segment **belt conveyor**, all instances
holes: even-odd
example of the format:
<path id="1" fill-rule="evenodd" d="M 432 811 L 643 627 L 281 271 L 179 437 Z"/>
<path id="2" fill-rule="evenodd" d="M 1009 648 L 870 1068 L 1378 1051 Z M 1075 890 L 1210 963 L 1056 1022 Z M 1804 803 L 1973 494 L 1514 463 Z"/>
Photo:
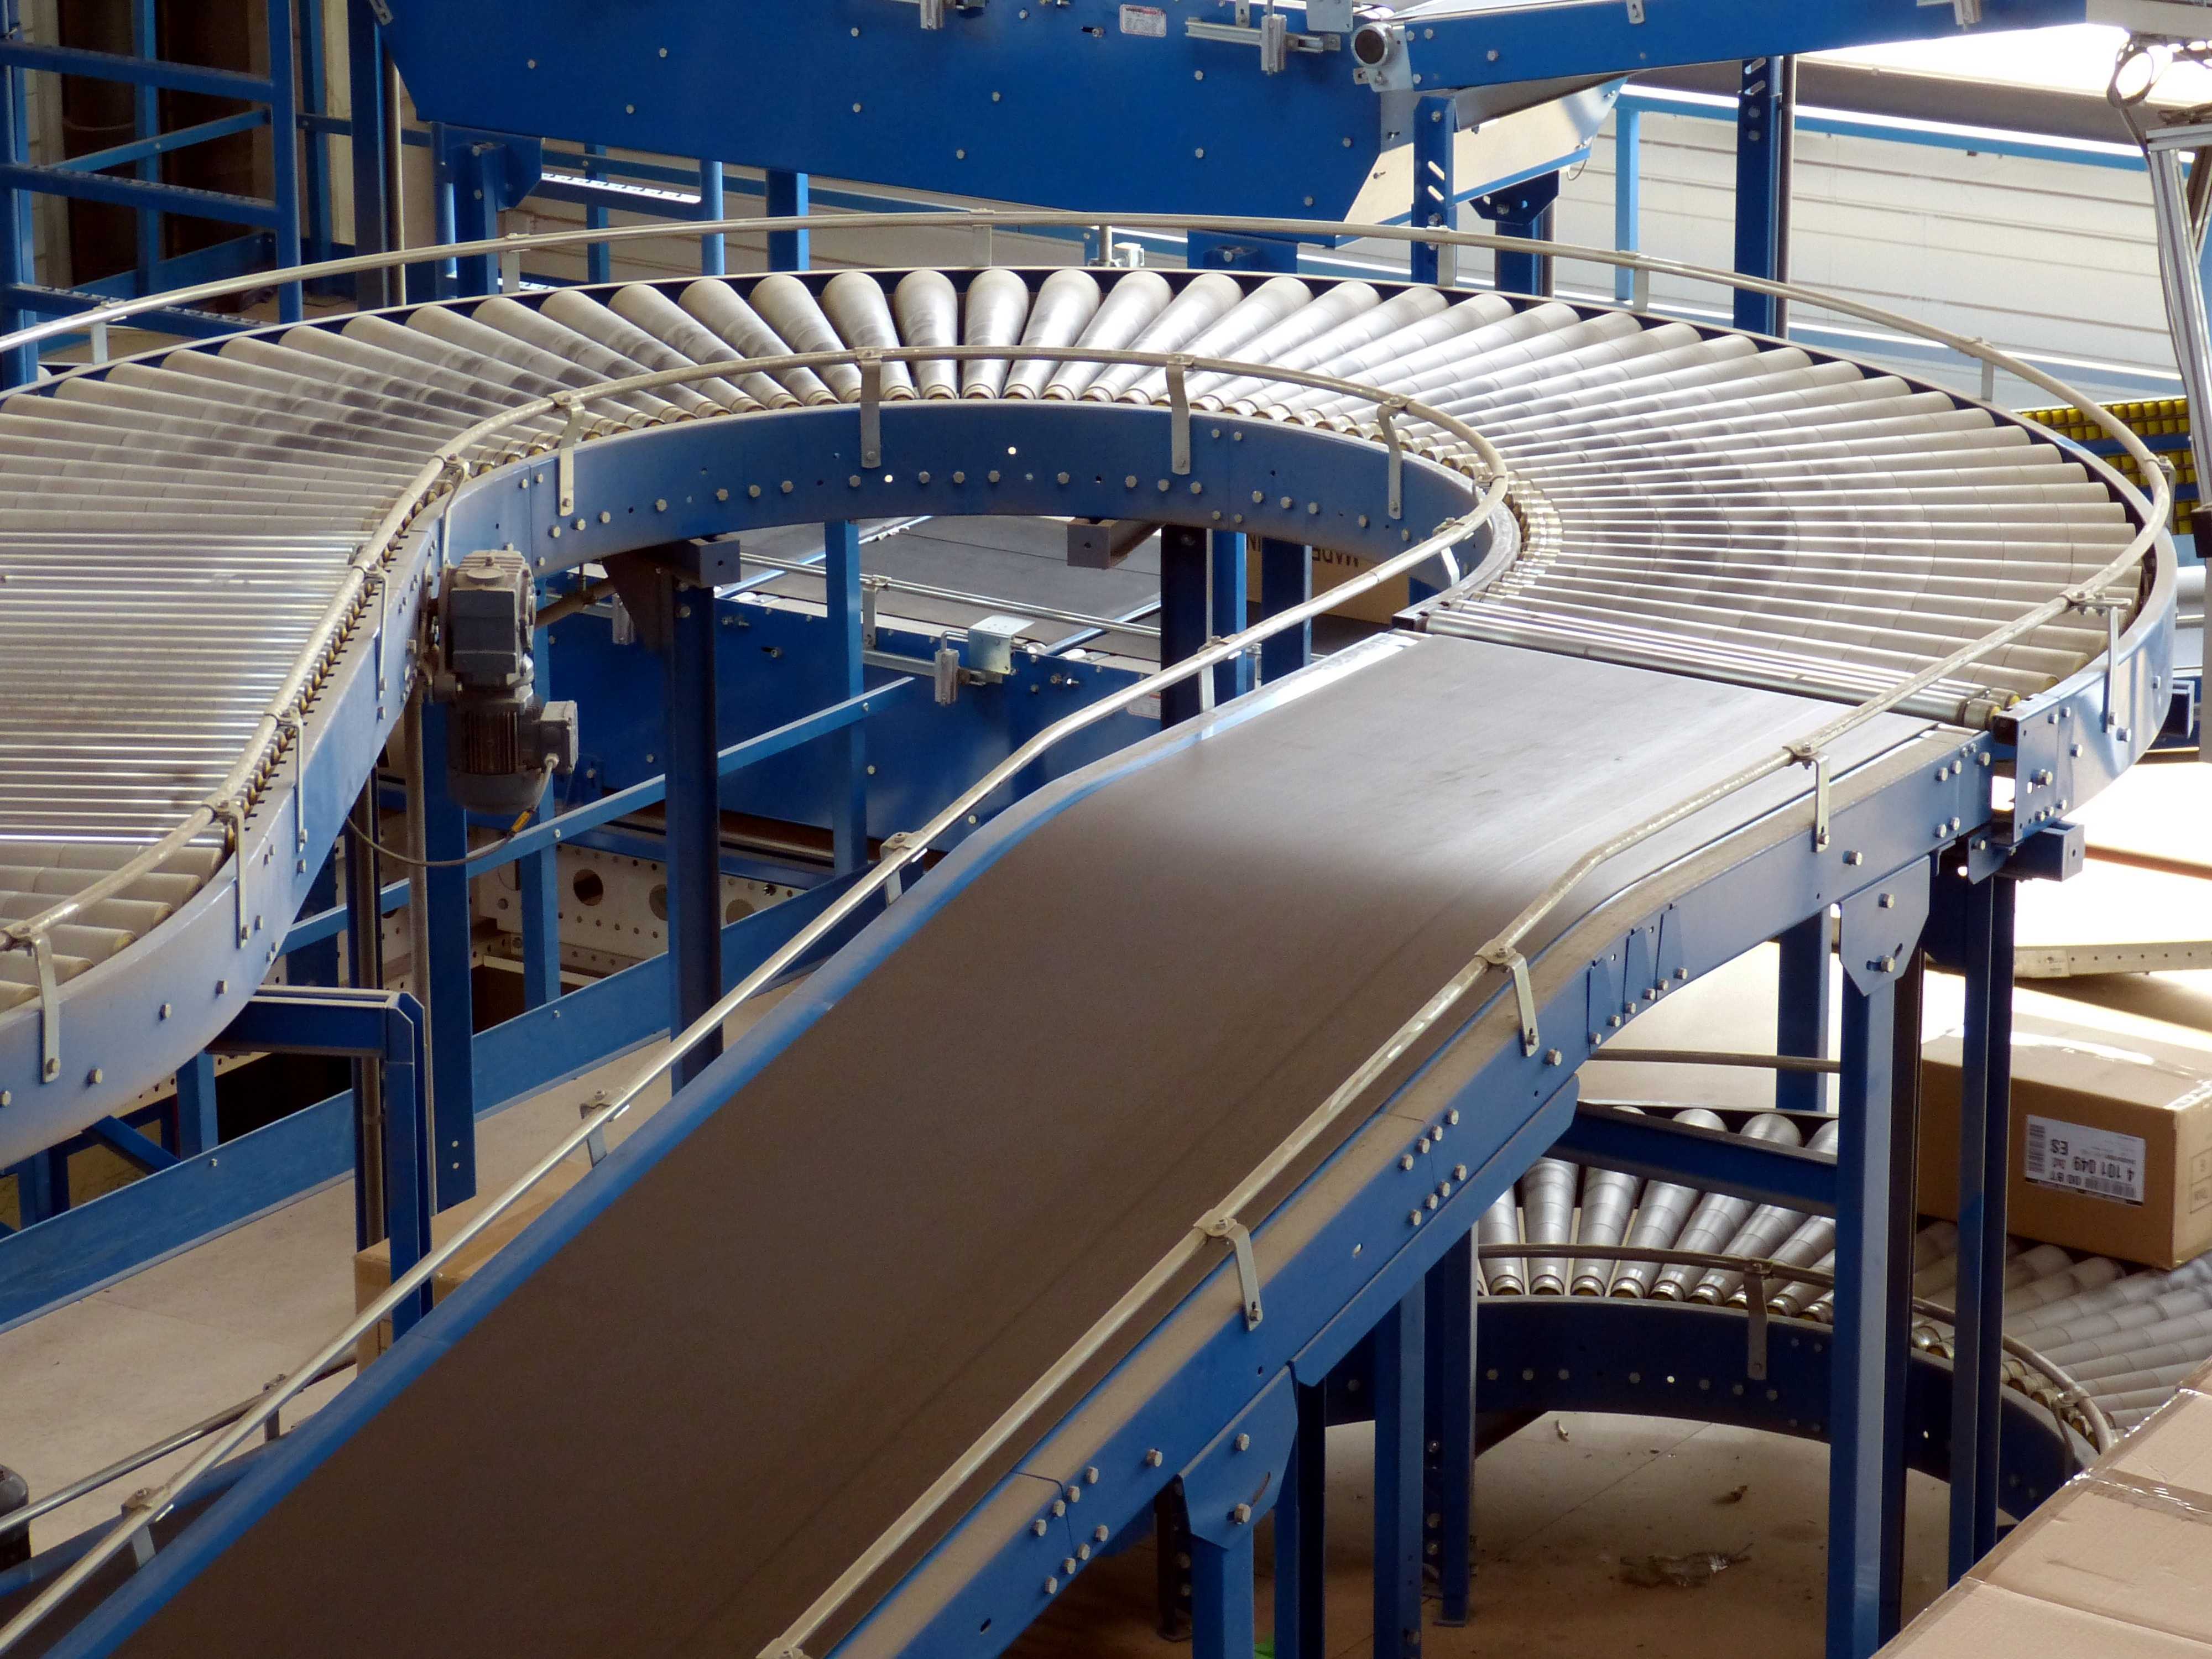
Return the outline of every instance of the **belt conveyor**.
<path id="1" fill-rule="evenodd" d="M 222 998 L 149 1036 L 79 977 L 135 978 L 122 959 L 222 866 L 222 825 L 128 882 L 100 878 L 209 801 L 252 804 L 300 747 L 264 711 L 310 647 L 323 674 L 375 613 L 396 628 L 407 618 L 425 549 L 405 544 L 390 570 L 349 587 L 356 554 L 444 443 L 517 404 L 702 362 L 903 343 L 1175 351 L 1369 382 L 1476 425 L 1512 465 L 1520 556 L 1500 580 L 1436 612 L 1432 629 L 1856 700 L 2088 576 L 2128 544 L 2136 528 L 2109 477 L 1987 408 L 1802 349 L 1624 312 L 1358 282 L 994 269 L 975 275 L 736 279 L 465 301 L 268 331 L 71 374 L 0 404 L 0 919 L 19 928 L 88 889 L 96 900 L 45 927 L 62 1030 L 100 1033 L 99 1053 L 39 1054 L 49 1079 L 0 1104 L 0 1167 L 85 1126 L 167 1073 L 236 1009 Z M 1164 368 L 1030 359 L 886 362 L 884 399 L 1159 405 L 1169 397 Z M 588 412 L 615 428 L 856 402 L 862 374 L 849 363 L 702 380 L 612 395 Z M 2051 687 L 2104 647 L 2096 617 L 2067 615 L 1999 651 L 1915 705 L 1950 717 Z M 1194 411 L 1371 435 L 1372 413 L 1347 394 L 1244 375 L 1192 374 Z M 0 952 L 0 1075 L 32 1059 L 40 969 L 27 947 Z M 541 413 L 478 447 L 479 463 L 556 439 L 563 420 Z M 1407 441 L 1465 463 L 1449 434 L 1405 421 Z M 286 892 L 259 919 L 264 937 L 282 932 Z"/>
<path id="2" fill-rule="evenodd" d="M 514 404 L 693 364 L 856 349 L 1028 347 L 1042 356 L 833 362 L 624 388 L 606 401 L 633 463 L 710 416 L 770 423 L 858 402 L 945 409 L 1152 410 L 1186 395 L 1194 419 L 1381 440 L 1358 398 L 1266 373 L 1332 375 L 1419 400 L 1494 441 L 1513 478 L 1483 580 L 1444 596 L 1423 619 L 1060 782 L 981 830 L 503 1257 L 63 1641 L 69 1652 L 756 1650 L 775 1641 L 1080 1334 L 1503 924 L 1614 833 L 1826 726 L 1836 712 L 2083 584 L 2137 539 L 2136 507 L 2107 474 L 1984 407 L 1793 347 L 1617 311 L 1352 282 L 998 270 L 722 281 L 458 303 L 273 331 L 72 375 L 0 406 L 16 491 L 0 503 L 0 574 L 45 608 L 0 605 L 0 646 L 79 637 L 102 673 L 58 683 L 37 652 L 0 653 L 11 917 L 88 890 L 97 901 L 9 955 L 0 1059 L 15 1066 L 82 1006 L 104 1034 L 117 988 L 143 1000 L 165 960 L 198 965 L 196 920 L 279 936 L 298 889 L 252 855 L 356 789 L 397 710 L 380 630 L 404 624 L 438 549 L 438 447 Z M 1802 780 L 1773 774 L 1592 868 L 1525 941 L 1534 1003 L 1552 1008 L 1626 927 L 1688 977 L 1769 936 L 1777 918 L 1713 895 L 1785 869 L 1825 904 L 1948 845 L 1988 791 L 1960 762 L 2000 711 L 2090 708 L 2106 623 L 2068 611 L 1830 744 L 1820 775 L 1839 842 L 1809 845 Z M 972 1607 L 977 1554 L 1030 1529 L 1031 1474 L 1093 1455 L 1207 1346 L 1238 1302 L 1211 1257 L 1175 1279 L 1006 1445 L 933 1504 L 891 1559 L 823 1600 L 807 1650 L 888 1651 Z M 1561 1054 L 1524 1052 L 1513 995 L 1488 994 L 1478 1014 L 1436 1029 L 1249 1208 L 1271 1261 L 1336 1243 L 1437 1133 L 1455 1124 L 1444 1200 L 1499 1191 L 1559 1130 Z M 2084 796 L 2148 743 L 2162 700 L 2172 577 L 2162 544 L 2121 584 L 2108 718 L 2065 787 Z M 64 1064 L 0 1106 L 0 1162 L 82 1125 L 207 1039 L 227 1016 L 223 982 L 107 1070 Z M 1338 1310 L 1277 1304 L 1255 1330 L 1262 1382 Z M 541 410 L 465 460 L 501 465 L 571 439 L 587 421 Z M 1401 412 L 1396 436 L 1441 477 L 1478 470 L 1451 430 Z M 1084 346 L 1248 362 L 1237 374 L 1066 360 Z M 194 837 L 129 884 L 93 874 L 180 821 Z M 149 605 L 76 577 L 89 532 L 107 569 L 148 569 Z M 352 715 L 270 719 L 262 694 L 289 680 Z M 1419 1193 L 1356 1271 L 1380 1275 L 1424 1218 Z M 582 516 L 569 550 L 533 544 L 541 569 L 594 557 Z M 1165 1470 L 1188 1463 L 1218 1425 L 1190 1421 Z M 1097 1509 L 1127 1517 L 1130 1478 L 1116 1466 Z"/>

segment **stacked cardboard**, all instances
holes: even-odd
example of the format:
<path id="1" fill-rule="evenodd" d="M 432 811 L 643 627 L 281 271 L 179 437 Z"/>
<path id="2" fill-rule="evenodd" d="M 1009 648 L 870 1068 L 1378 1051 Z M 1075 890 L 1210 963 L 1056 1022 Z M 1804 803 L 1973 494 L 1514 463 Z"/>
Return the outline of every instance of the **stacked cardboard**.
<path id="1" fill-rule="evenodd" d="M 1881 1652 L 1886 1659 L 2212 1659 L 2212 1366 L 2208 1366 L 2143 1425 L 2021 1522 L 2003 1542 Z"/>

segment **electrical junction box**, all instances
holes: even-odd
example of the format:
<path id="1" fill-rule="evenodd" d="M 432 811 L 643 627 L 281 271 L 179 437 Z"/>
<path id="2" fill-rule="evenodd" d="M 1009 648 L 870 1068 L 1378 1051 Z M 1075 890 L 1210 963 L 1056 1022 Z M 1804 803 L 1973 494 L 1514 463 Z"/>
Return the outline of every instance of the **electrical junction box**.
<path id="1" fill-rule="evenodd" d="M 976 672 L 1005 675 L 1012 671 L 1012 641 L 1032 624 L 1025 619 L 1005 616 L 989 616 L 969 626 L 964 666 Z"/>
<path id="2" fill-rule="evenodd" d="M 2212 1054 L 2128 1034 L 2023 1017 L 2014 1022 L 2007 1204 L 2008 1231 L 2025 1237 L 2170 1270 L 2212 1249 Z M 1917 1202 L 1923 1213 L 1956 1219 L 1961 1031 L 1932 1038 L 1923 1048 Z"/>

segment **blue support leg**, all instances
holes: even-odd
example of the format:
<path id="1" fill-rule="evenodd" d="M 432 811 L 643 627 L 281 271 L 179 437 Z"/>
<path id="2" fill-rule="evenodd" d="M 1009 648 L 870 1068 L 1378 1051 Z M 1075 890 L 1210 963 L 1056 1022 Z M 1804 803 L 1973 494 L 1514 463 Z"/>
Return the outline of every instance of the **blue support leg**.
<path id="1" fill-rule="evenodd" d="M 392 996 L 383 1020 L 384 1051 L 379 1059 L 382 1091 L 380 1177 L 384 1235 L 389 1241 L 393 1279 L 410 1269 L 432 1248 L 431 1223 L 437 1183 L 431 1166 L 433 1136 L 422 1009 L 410 996 Z M 431 1290 L 427 1282 L 393 1309 L 394 1337 L 403 1334 L 430 1309 Z"/>
<path id="2" fill-rule="evenodd" d="M 1470 1233 L 1459 1238 L 1426 1276 L 1425 1412 L 1427 1488 L 1424 1505 L 1426 1559 L 1435 1571 L 1440 1602 L 1439 1623 L 1462 1626 L 1468 1619 L 1472 1573 L 1471 1553 L 1474 1358 L 1474 1237 Z"/>
<path id="3" fill-rule="evenodd" d="M 809 214 L 809 176 L 804 173 L 770 168 L 765 178 L 765 209 L 768 217 L 800 217 Z M 811 258 L 811 234 L 805 230 L 770 232 L 768 237 L 768 264 L 772 270 L 802 270 L 809 268 Z"/>
<path id="4" fill-rule="evenodd" d="M 373 0 L 348 0 L 348 34 L 353 252 L 357 257 L 389 252 L 389 185 L 386 160 L 392 115 L 387 105 L 382 32 Z M 354 278 L 356 308 L 365 310 L 386 307 L 399 299 L 398 275 L 391 267 L 358 271 Z"/>
<path id="5" fill-rule="evenodd" d="M 142 208 L 134 211 L 135 237 L 134 294 L 143 296 L 158 291 L 155 272 L 162 257 L 162 215 L 156 210 Z M 131 18 L 132 55 L 149 61 L 160 58 L 155 0 L 131 0 Z M 149 83 L 138 83 L 132 88 L 134 139 L 143 142 L 160 132 L 160 89 Z M 158 154 L 140 157 L 132 171 L 140 181 L 160 182 L 161 164 Z"/>
<path id="6" fill-rule="evenodd" d="M 1832 945 L 1834 921 L 1826 909 L 1787 930 L 1779 939 L 1777 1053 L 1786 1055 L 1826 1057 L 1828 1049 L 1832 1007 Z M 1818 1073 L 1780 1072 L 1776 1076 L 1776 1106 L 1782 1110 L 1815 1111 L 1822 1109 L 1826 1091 L 1826 1077 Z"/>
<path id="7" fill-rule="evenodd" d="M 1456 104 L 1450 95 L 1429 95 L 1418 99 L 1413 118 L 1413 195 L 1410 218 L 1414 228 L 1454 228 L 1456 222 L 1453 163 L 1457 126 Z M 1411 247 L 1411 276 L 1417 283 L 1450 284 L 1455 275 L 1455 251 L 1434 244 L 1416 242 Z"/>
<path id="8" fill-rule="evenodd" d="M 1255 1644 L 1253 1527 L 1240 1527 L 1225 1546 L 1194 1535 L 1192 1540 L 1192 1659 L 1244 1659 L 1254 1653 Z"/>
<path id="9" fill-rule="evenodd" d="M 1737 129 L 1735 270 L 1741 274 L 1778 281 L 1786 276 L 1787 198 L 1789 190 L 1790 127 L 1794 124 L 1793 61 L 1785 58 L 1756 58 L 1741 63 Z M 1738 291 L 1734 299 L 1734 320 L 1738 328 L 1771 336 L 1782 331 L 1780 301 L 1771 295 Z"/>
<path id="10" fill-rule="evenodd" d="M 337 940 L 334 937 L 286 953 L 287 977 L 289 983 L 334 986 L 339 983 Z M 337 904 L 337 859 L 335 848 L 319 870 L 310 887 L 304 906 L 304 914 L 319 914 Z"/>
<path id="11" fill-rule="evenodd" d="M 1424 1450 L 1425 1288 L 1419 1285 L 1376 1325 L 1373 1336 L 1375 1426 L 1375 1534 L 1372 1654 L 1378 1659 L 1419 1659 L 1422 1630 L 1422 1511 Z"/>
<path id="12" fill-rule="evenodd" d="M 1275 1511 L 1274 1608 L 1274 1659 L 1322 1659 L 1327 1651 L 1323 1621 L 1325 1605 L 1326 1399 L 1323 1385 L 1299 1386 L 1296 1395 L 1297 1424 L 1295 1445 Z"/>
<path id="13" fill-rule="evenodd" d="M 330 136 L 318 125 L 307 130 L 303 149 L 302 212 L 304 244 L 302 255 L 307 263 L 321 263 L 331 258 Z M 301 40 L 301 114 L 317 118 L 329 113 L 324 12 L 319 5 L 310 3 L 302 8 L 298 17 Z"/>
<path id="14" fill-rule="evenodd" d="M 702 161 L 700 164 L 700 218 L 709 223 L 725 217 L 724 167 L 720 161 Z M 701 269 L 702 276 L 721 276 L 726 272 L 726 238 L 719 232 L 701 236 Z"/>
<path id="15" fill-rule="evenodd" d="M 1208 633 L 1207 581 L 1209 553 L 1206 532 L 1170 525 L 1161 530 L 1161 660 L 1164 666 L 1183 660 L 1203 647 Z M 1164 728 L 1195 717 L 1200 710 L 1200 689 L 1195 677 L 1165 689 L 1162 694 L 1162 724 Z"/>
<path id="16" fill-rule="evenodd" d="M 216 1075 L 213 1056 L 203 1051 L 179 1066 L 176 1076 L 176 1133 L 173 1149 L 179 1158 L 189 1158 L 213 1151 L 220 1143 Z"/>
<path id="17" fill-rule="evenodd" d="M 596 241 L 586 245 L 586 276 L 588 283 L 603 286 L 611 281 L 611 248 L 607 243 Z M 601 143 L 586 143 L 584 147 L 586 178 L 596 183 L 605 179 L 605 170 L 602 162 L 606 155 L 606 146 Z M 585 220 L 586 229 L 604 232 L 611 222 L 606 208 L 595 203 L 586 205 Z"/>
<path id="18" fill-rule="evenodd" d="M 437 1208 L 443 1209 L 475 1194 L 476 1189 L 472 906 L 465 862 L 469 852 L 466 814 L 447 793 L 446 783 L 451 721 L 444 706 L 426 702 L 422 712 L 426 857 L 433 865 L 425 873 L 429 942 L 428 984 Z"/>
<path id="19" fill-rule="evenodd" d="M 295 33 L 294 0 L 267 0 L 267 30 L 271 95 L 270 118 L 273 156 L 272 203 L 276 210 L 275 254 L 278 268 L 297 267 L 301 259 L 301 232 L 299 123 L 299 82 Z M 288 324 L 301 321 L 303 300 L 301 284 L 292 282 L 278 287 L 279 321 Z M 321 0 L 308 0 L 310 9 Z"/>
<path id="20" fill-rule="evenodd" d="M 36 280 L 34 246 L 26 216 L 27 194 L 10 185 L 0 185 L 0 292 L 14 291 Z M 10 168 L 27 164 L 24 72 L 13 67 L 0 69 L 0 161 Z M 13 347 L 0 355 L 0 388 L 27 385 L 38 373 L 38 355 L 35 347 Z M 0 334 L 11 334 L 31 325 L 34 319 L 29 312 L 0 304 Z M 0 0 L 0 31 L 14 36 L 20 28 L 15 0 Z"/>
<path id="21" fill-rule="evenodd" d="M 1306 544 L 1264 538 L 1258 542 L 1262 616 L 1273 617 L 1311 598 L 1311 551 Z M 1280 632 L 1261 642 L 1260 665 L 1261 680 L 1271 683 L 1307 665 L 1311 656 L 1311 623 L 1308 623 Z"/>
<path id="22" fill-rule="evenodd" d="M 1996 1541 L 1999 1494 L 1998 1424 L 2002 1382 L 2002 1345 L 2009 1127 L 2014 893 L 2011 880 L 1990 876 L 1964 894 L 1963 947 L 1966 1001 L 1960 1088 L 1958 1208 L 1960 1265 L 1954 1293 L 1956 1318 L 1953 1382 L 1948 1566 L 1951 1581 L 1960 1579 Z"/>
<path id="23" fill-rule="evenodd" d="M 1641 147 L 1641 110 L 1617 106 L 1614 112 L 1614 244 L 1617 251 L 1640 252 Z M 1616 268 L 1613 277 L 1615 302 L 1627 305 L 1634 297 L 1635 272 L 1625 268 Z"/>
<path id="24" fill-rule="evenodd" d="M 1553 172 L 1474 199 L 1475 210 L 1502 235 L 1537 241 L 1550 240 L 1553 205 L 1559 191 L 1559 174 Z M 1549 253 L 1500 251 L 1496 257 L 1495 287 L 1501 292 L 1549 296 L 1553 286 L 1553 260 Z"/>
<path id="25" fill-rule="evenodd" d="M 1912 1148 L 1916 1092 L 1899 1068 L 1899 998 L 1918 994 L 1917 952 L 1929 899 L 1926 866 L 1914 866 L 1845 902 L 1838 940 L 1845 969 L 1836 1179 L 1836 1274 L 1829 1431 L 1831 1443 L 1826 1619 L 1826 1659 L 1868 1659 L 1895 1631 L 1901 1562 L 1904 1394 L 1910 1309 Z M 1905 1028 L 1917 1034 L 1917 1015 Z"/>
<path id="26" fill-rule="evenodd" d="M 672 965 L 672 1030 L 682 1031 L 709 1009 L 720 995 L 720 777 L 718 763 L 714 605 L 711 589 L 677 585 L 666 610 L 672 621 L 669 647 L 665 654 L 667 762 L 666 815 L 668 845 L 666 909 Z M 676 1063 L 671 1085 L 680 1089 L 721 1052 L 719 1032 L 696 1045 Z M 675 585 L 672 573 L 661 579 Z"/>
<path id="27" fill-rule="evenodd" d="M 1210 630 L 1212 637 L 1224 638 L 1243 630 L 1249 621 L 1249 568 L 1245 536 L 1237 532 L 1212 532 L 1209 533 Z M 1225 702 L 1253 689 L 1253 665 L 1249 657 L 1242 655 L 1213 669 L 1216 703 Z"/>
<path id="28" fill-rule="evenodd" d="M 847 521 L 825 524 L 824 589 L 830 635 L 831 684 L 828 701 L 842 702 L 864 691 L 863 625 L 859 526 Z M 860 869 L 867 863 L 867 772 L 865 728 L 855 721 L 830 742 L 842 750 L 842 786 L 834 799 L 831 817 L 835 866 L 839 874 Z"/>

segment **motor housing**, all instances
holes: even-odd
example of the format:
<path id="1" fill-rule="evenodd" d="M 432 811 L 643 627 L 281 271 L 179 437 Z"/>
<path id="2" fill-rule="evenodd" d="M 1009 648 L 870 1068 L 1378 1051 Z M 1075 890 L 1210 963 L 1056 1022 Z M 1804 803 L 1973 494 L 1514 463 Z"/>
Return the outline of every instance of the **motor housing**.
<path id="1" fill-rule="evenodd" d="M 438 602 L 438 666 L 431 682 L 432 699 L 452 708 L 447 768 L 447 791 L 465 810 L 517 816 L 537 805 L 550 772 L 569 773 L 578 757 L 577 711 L 574 702 L 545 702 L 535 693 L 532 638 L 536 616 L 536 588 L 526 560 L 512 549 L 474 551 L 447 572 Z"/>

